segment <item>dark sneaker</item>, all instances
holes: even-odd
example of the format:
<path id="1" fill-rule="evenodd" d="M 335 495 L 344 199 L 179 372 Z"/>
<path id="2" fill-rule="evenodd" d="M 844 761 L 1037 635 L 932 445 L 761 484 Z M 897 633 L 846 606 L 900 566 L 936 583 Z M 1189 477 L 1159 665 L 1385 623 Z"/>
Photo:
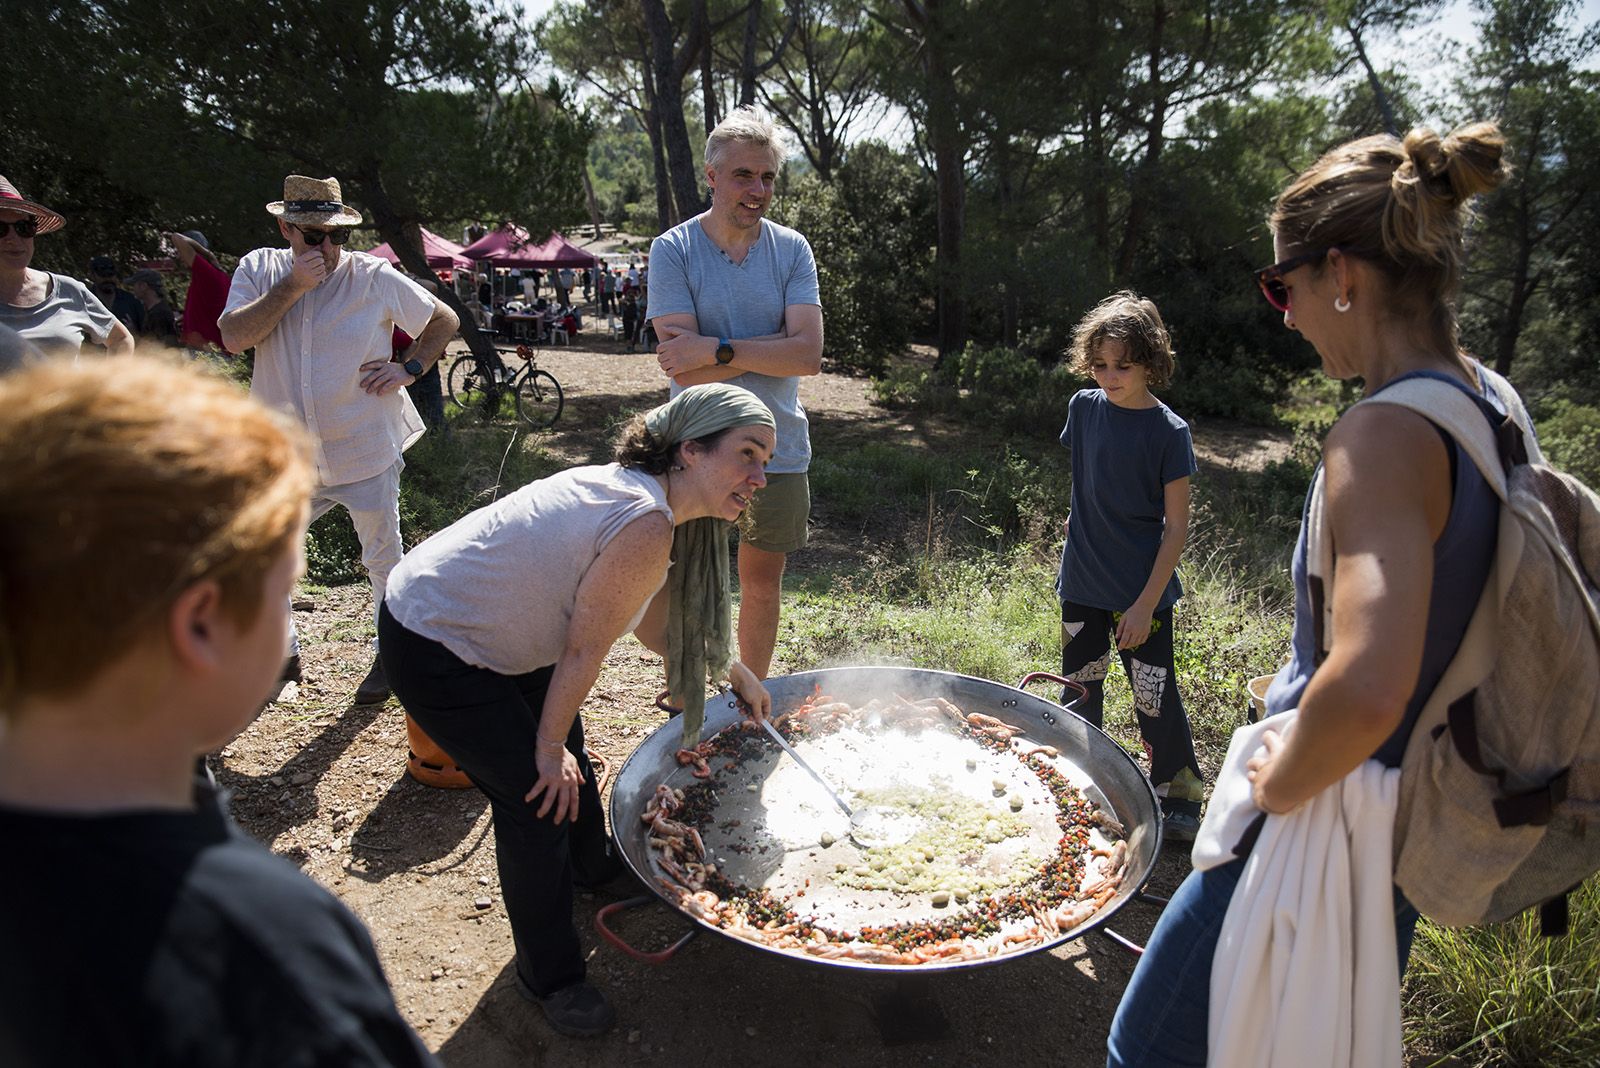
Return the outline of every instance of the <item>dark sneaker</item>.
<path id="1" fill-rule="evenodd" d="M 380 656 L 376 656 L 367 674 L 358 687 L 354 696 L 354 703 L 358 705 L 378 704 L 387 700 L 392 694 Z"/>
<path id="2" fill-rule="evenodd" d="M 1194 842 L 1200 827 L 1200 819 L 1195 815 L 1185 812 L 1172 812 L 1163 817 L 1163 836 L 1165 840 L 1180 843 Z"/>
<path id="3" fill-rule="evenodd" d="M 302 669 L 299 655 L 295 654 L 289 657 L 286 661 L 280 677 L 280 682 L 299 684 L 302 680 Z"/>
<path id="4" fill-rule="evenodd" d="M 535 995 L 518 974 L 515 985 L 522 996 L 540 1007 L 551 1027 L 560 1034 L 580 1038 L 596 1037 L 606 1034 L 614 1027 L 616 1020 L 615 1010 L 601 992 L 586 982 L 579 982 L 542 997 Z"/>
<path id="5" fill-rule="evenodd" d="M 1179 843 L 1194 842 L 1200 826 L 1201 806 L 1199 802 L 1179 799 L 1163 798 L 1161 804 L 1163 815 L 1163 836 L 1166 840 Z"/>

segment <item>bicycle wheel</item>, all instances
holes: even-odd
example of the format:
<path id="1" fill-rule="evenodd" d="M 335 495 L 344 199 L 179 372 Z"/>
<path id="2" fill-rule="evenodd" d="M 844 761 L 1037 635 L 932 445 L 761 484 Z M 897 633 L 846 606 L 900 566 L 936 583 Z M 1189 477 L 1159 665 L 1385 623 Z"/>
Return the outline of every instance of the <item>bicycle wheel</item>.
<path id="1" fill-rule="evenodd" d="M 518 413 L 525 422 L 536 429 L 549 428 L 559 419 L 564 403 L 562 389 L 552 374 L 543 370 L 534 370 L 519 381 L 516 395 Z"/>
<path id="2" fill-rule="evenodd" d="M 496 391 L 496 385 L 476 357 L 468 355 L 457 358 L 450 368 L 447 377 L 447 388 L 452 399 L 460 408 L 486 416 L 491 415 L 491 403 Z"/>

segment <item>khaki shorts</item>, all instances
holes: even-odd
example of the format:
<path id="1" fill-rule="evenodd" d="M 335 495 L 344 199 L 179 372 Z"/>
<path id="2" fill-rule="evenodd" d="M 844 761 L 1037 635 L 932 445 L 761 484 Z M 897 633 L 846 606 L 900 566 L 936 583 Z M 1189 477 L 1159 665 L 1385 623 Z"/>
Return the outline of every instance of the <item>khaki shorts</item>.
<path id="1" fill-rule="evenodd" d="M 808 536 L 807 525 L 810 508 L 809 482 L 806 472 L 767 475 L 767 486 L 756 492 L 740 523 L 741 542 L 769 552 L 782 553 L 792 552 L 804 546 Z"/>

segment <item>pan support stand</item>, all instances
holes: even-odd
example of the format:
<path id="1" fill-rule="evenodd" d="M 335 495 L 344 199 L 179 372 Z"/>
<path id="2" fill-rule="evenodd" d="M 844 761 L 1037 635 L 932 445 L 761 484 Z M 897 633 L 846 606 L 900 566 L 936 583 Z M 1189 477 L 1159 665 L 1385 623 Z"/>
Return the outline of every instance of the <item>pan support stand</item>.
<path id="1" fill-rule="evenodd" d="M 885 1047 L 919 1042 L 939 1041 L 946 1037 L 950 1028 L 950 1021 L 933 993 L 933 979 L 929 976 L 895 975 L 888 989 L 873 996 L 870 1003 L 873 1019 Z"/>

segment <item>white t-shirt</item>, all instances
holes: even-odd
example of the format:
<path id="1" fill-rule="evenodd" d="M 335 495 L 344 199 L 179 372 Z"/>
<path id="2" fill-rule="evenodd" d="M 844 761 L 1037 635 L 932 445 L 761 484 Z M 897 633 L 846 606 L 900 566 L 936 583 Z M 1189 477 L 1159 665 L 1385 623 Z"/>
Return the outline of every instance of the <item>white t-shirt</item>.
<path id="1" fill-rule="evenodd" d="M 335 270 L 320 285 L 301 296 L 257 346 L 250 392 L 261 401 L 296 415 L 311 432 L 316 476 L 323 485 L 342 485 L 361 481 L 386 471 L 423 432 L 424 426 L 405 388 L 381 397 L 362 390 L 360 364 L 392 357 L 392 328 L 397 327 L 416 338 L 435 312 L 434 298 L 383 260 L 360 252 L 344 251 Z M 247 253 L 234 275 L 225 310 L 231 311 L 259 298 L 291 272 L 295 253 L 289 248 L 268 248 Z"/>
<path id="2" fill-rule="evenodd" d="M 578 588 L 594 559 L 626 525 L 655 511 L 672 517 L 663 487 L 655 477 L 634 469 L 609 464 L 573 468 L 527 485 L 504 498 L 471 513 L 410 551 L 389 576 L 385 600 L 393 617 L 412 632 L 442 644 L 467 663 L 506 675 L 520 675 L 555 663 L 564 651 Z M 648 596 L 626 628 L 636 628 L 649 602 Z M 665 570 L 651 595 L 665 582 Z"/>

